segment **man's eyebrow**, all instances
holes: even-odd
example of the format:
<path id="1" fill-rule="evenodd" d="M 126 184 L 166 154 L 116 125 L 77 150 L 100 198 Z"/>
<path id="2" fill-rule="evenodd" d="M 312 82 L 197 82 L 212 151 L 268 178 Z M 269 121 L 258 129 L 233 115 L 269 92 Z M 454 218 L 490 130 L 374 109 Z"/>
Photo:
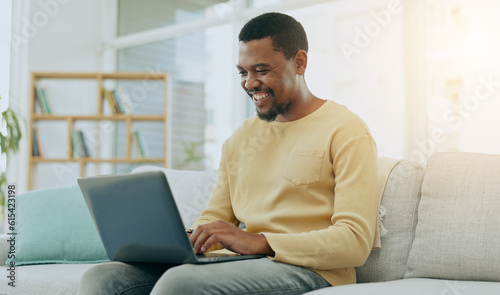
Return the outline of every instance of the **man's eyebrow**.
<path id="1" fill-rule="evenodd" d="M 253 68 L 262 67 L 272 67 L 268 64 L 264 63 L 260 63 L 256 64 L 252 66 Z"/>
<path id="2" fill-rule="evenodd" d="M 252 68 L 265 67 L 271 67 L 271 65 L 264 63 L 258 63 L 256 64 L 251 66 Z M 239 70 L 244 70 L 244 68 L 239 65 L 236 65 L 236 68 Z"/>

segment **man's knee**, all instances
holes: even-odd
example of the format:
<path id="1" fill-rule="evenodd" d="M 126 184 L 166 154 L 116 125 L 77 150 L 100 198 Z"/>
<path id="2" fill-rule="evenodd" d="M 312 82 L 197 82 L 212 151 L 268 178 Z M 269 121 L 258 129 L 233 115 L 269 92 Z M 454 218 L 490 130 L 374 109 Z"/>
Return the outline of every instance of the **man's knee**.
<path id="1" fill-rule="evenodd" d="M 80 285 L 78 295 L 85 295 L 89 294 L 96 295 L 123 294 L 148 294 L 157 280 L 168 266 L 158 265 L 137 265 L 118 262 L 109 262 L 107 263 L 99 264 L 91 268 L 84 273 Z"/>
<path id="2" fill-rule="evenodd" d="M 172 268 L 165 272 L 155 285 L 151 295 L 182 294 L 207 294 L 206 291 L 219 287 L 213 273 L 205 272 L 201 266 L 202 265 L 194 265 L 186 264 Z"/>
<path id="3" fill-rule="evenodd" d="M 87 270 L 82 277 L 79 290 L 78 295 L 85 295 L 90 294 L 96 295 L 103 294 L 110 294 L 106 292 L 109 291 L 108 286 L 113 280 L 113 269 L 117 267 L 111 263 L 104 263 L 102 264 L 98 264 Z"/>

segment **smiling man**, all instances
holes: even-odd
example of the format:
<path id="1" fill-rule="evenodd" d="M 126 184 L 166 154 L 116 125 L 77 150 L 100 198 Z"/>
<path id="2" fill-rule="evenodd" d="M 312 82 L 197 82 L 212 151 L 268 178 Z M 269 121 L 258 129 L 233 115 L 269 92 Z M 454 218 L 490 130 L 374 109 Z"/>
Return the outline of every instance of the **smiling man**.
<path id="1" fill-rule="evenodd" d="M 152 294 L 298 294 L 332 285 L 356 283 L 355 267 L 364 263 L 372 248 L 378 211 L 377 184 L 377 156 L 375 143 L 367 127 L 359 117 L 335 102 L 318 98 L 309 91 L 304 78 L 308 59 L 307 37 L 301 24 L 287 14 L 267 13 L 250 20 L 239 33 L 239 57 L 237 68 L 241 77 L 241 85 L 255 104 L 257 115 L 247 120 L 223 145 L 218 180 L 207 207 L 197 220 L 190 238 L 195 252 L 199 253 L 224 248 L 243 254 L 266 254 L 265 258 L 204 265 L 156 266 L 140 266 L 115 263 L 94 267 L 84 277 L 82 285 L 81 294 L 147 294 L 153 287 Z M 238 226 L 245 223 L 245 230 Z"/>
<path id="2" fill-rule="evenodd" d="M 295 30 L 285 27 L 281 27 L 281 34 L 273 33 L 277 28 L 271 24 L 262 23 L 253 29 L 251 21 L 247 26 L 247 30 L 243 29 L 239 37 L 240 41 L 239 60 L 237 67 L 242 79 L 242 87 L 254 101 L 259 118 L 270 122 L 275 120 L 282 121 L 293 121 L 309 114 L 321 106 L 324 102 L 313 95 L 307 88 L 304 78 L 307 62 L 307 52 L 308 46 L 305 33 L 300 23 L 295 23 Z M 276 14 L 267 14 L 268 22 L 273 22 L 272 18 L 278 18 L 283 16 Z M 260 21 L 255 18 L 254 23 Z"/>

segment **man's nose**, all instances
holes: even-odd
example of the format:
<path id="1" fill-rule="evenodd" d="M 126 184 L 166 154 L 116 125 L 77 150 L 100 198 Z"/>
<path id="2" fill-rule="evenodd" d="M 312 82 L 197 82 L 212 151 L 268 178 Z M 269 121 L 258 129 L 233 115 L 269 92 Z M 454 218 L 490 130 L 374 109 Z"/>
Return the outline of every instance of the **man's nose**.
<path id="1" fill-rule="evenodd" d="M 258 88 L 261 84 L 260 80 L 255 77 L 254 75 L 249 74 L 245 82 L 245 88 L 247 89 L 251 89 Z"/>

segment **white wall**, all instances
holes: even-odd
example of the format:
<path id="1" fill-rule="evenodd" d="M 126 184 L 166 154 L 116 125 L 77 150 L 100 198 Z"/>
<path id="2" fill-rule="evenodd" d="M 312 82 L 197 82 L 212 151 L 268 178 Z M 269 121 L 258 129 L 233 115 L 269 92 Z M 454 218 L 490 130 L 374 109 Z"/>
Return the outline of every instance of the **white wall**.
<path id="1" fill-rule="evenodd" d="M 8 100 L 9 87 L 10 51 L 10 42 L 4 42 L 0 42 L 0 96 L 3 98 L 0 102 L 0 112 L 5 111 L 5 105 Z M 0 35 L 5 41 L 10 34 L 11 24 L 12 0 L 9 0 L 0 2 Z"/>
<path id="2" fill-rule="evenodd" d="M 402 5 L 400 1 L 374 0 L 368 2 L 364 0 L 349 0 L 347 1 L 336 1 L 294 11 L 288 12 L 303 24 L 309 39 L 309 59 L 306 80 L 311 91 L 320 98 L 332 100 L 345 106 L 358 115 L 367 123 L 377 144 L 379 157 L 404 157 L 405 143 L 405 99 L 403 83 L 403 34 Z"/>
<path id="3" fill-rule="evenodd" d="M 101 29 L 100 15 L 101 7 L 100 1 L 96 0 L 88 1 L 66 1 L 69 3 L 62 5 L 58 5 L 57 9 L 53 8 L 52 16 L 47 12 L 49 16 L 45 26 L 38 28 L 38 32 L 30 41 L 30 53 L 29 58 L 31 71 L 95 71 L 100 69 L 100 56 L 98 51 L 100 43 Z M 38 5 L 44 2 L 34 2 L 31 8 L 31 17 L 34 21 L 38 15 L 42 15 L 48 8 Z"/>
<path id="4" fill-rule="evenodd" d="M 345 1 L 336 1 L 324 5 L 322 18 L 317 17 L 317 10 L 309 15 L 306 9 L 291 12 L 305 25 L 311 44 L 311 59 L 306 79 L 313 93 L 321 97 L 334 100 L 345 105 L 358 114 L 368 123 L 378 144 L 380 155 L 397 157 L 403 154 L 404 100 L 401 78 L 401 48 L 393 45 L 401 43 L 401 21 L 399 15 L 394 15 L 391 23 L 380 32 L 360 54 L 353 55 L 353 61 L 348 63 L 339 48 L 341 42 L 352 42 L 355 35 L 354 28 L 363 26 L 373 20 L 372 11 L 383 10 L 389 1 L 381 0 L 372 2 L 370 6 L 357 5 L 365 1 L 357 0 L 355 4 Z M 13 65 L 14 89 L 16 102 L 22 110 L 22 115 L 28 120 L 29 73 L 35 71 L 90 71 L 113 70 L 104 66 L 114 62 L 113 58 L 103 58 L 104 52 L 100 41 L 108 35 L 114 21 L 112 14 L 102 10 L 114 6 L 114 1 L 101 2 L 97 0 L 82 1 L 70 0 L 41 0 L 36 2 L 20 1 L 16 3 L 17 11 L 13 30 L 23 38 L 18 39 L 17 65 Z M 96 94 L 93 88 L 84 93 L 77 84 L 64 82 L 64 86 L 52 87 L 52 100 L 57 112 L 62 113 L 86 112 L 95 113 Z M 44 164 L 45 168 L 39 171 L 35 188 L 57 187 L 74 184 L 69 181 L 78 175 L 78 166 Z M 42 143 L 49 144 L 53 155 L 64 154 L 67 148 L 66 138 L 61 139 L 60 134 L 66 133 L 63 125 L 54 127 L 59 131 L 45 134 Z M 21 187 L 26 187 L 27 167 L 27 141 L 25 137 L 24 147 L 18 157 L 14 174 Z M 211 153 L 218 154 L 219 150 L 215 143 Z M 73 99 L 67 100 L 67 92 L 72 92 Z M 215 132 L 227 134 L 227 130 L 222 129 Z M 387 51 L 388 43 L 395 52 Z M 362 89 L 356 93 L 350 89 Z M 383 112 L 374 113 L 374 108 Z M 244 116 L 237 116 L 240 122 Z M 222 118 L 215 114 L 217 121 Z M 109 32 L 101 32 L 104 27 Z M 216 158 L 212 166 L 219 162 Z M 390 57 L 392 62 L 385 64 Z M 379 63 L 366 63 L 375 60 Z M 226 138 L 218 137 L 221 142 Z"/>
<path id="5" fill-rule="evenodd" d="M 10 64 L 10 42 L 0 42 L 0 119 L 0 133 L 6 135 L 7 130 L 2 127 L 2 118 L 1 113 L 8 109 L 9 105 L 10 73 L 9 74 Z M 0 2 L 0 37 L 4 37 L 4 41 L 10 35 L 12 15 L 12 1 L 10 0 Z M 8 172 L 7 169 L 7 159 L 6 155 L 0 148 L 0 173 Z M 10 185 L 15 183 L 10 181 L 10 179 L 7 174 L 7 184 Z M 3 233 L 5 224 L 1 221 L 0 228 Z M 3 216 L 6 216 L 5 212 L 6 208 L 4 207 Z M 2 190 L 7 188 L 1 187 Z"/>
<path id="6" fill-rule="evenodd" d="M 101 38 L 101 13 L 103 5 L 99 0 L 76 1 L 66 0 L 43 0 L 39 1 L 14 1 L 13 32 L 13 44 L 11 76 L 11 88 L 12 98 L 11 103 L 16 105 L 25 121 L 29 123 L 29 93 L 30 73 L 38 71 L 43 72 L 91 72 L 100 71 L 103 63 L 100 50 Z M 72 92 L 79 96 L 79 100 L 70 100 L 63 96 L 58 96 L 56 92 L 52 102 L 58 113 L 72 112 L 96 112 L 96 92 L 88 93 L 82 92 L 81 88 L 74 90 L 67 87 L 75 87 L 73 83 L 68 83 L 65 89 L 57 89 L 61 92 Z M 26 125 L 21 151 L 12 163 L 13 168 L 9 173 L 11 179 L 16 179 L 19 189 L 18 194 L 27 189 L 28 130 Z M 45 164 L 46 167 L 38 172 L 37 188 L 58 187 L 77 184 L 68 180 L 73 174 L 78 175 L 78 168 L 64 170 L 66 174 L 62 177 L 54 177 L 54 167 Z M 45 143 L 49 145 L 52 152 L 56 149 L 63 151 L 67 149 L 66 142 L 56 143 L 61 133 L 45 133 Z"/>

